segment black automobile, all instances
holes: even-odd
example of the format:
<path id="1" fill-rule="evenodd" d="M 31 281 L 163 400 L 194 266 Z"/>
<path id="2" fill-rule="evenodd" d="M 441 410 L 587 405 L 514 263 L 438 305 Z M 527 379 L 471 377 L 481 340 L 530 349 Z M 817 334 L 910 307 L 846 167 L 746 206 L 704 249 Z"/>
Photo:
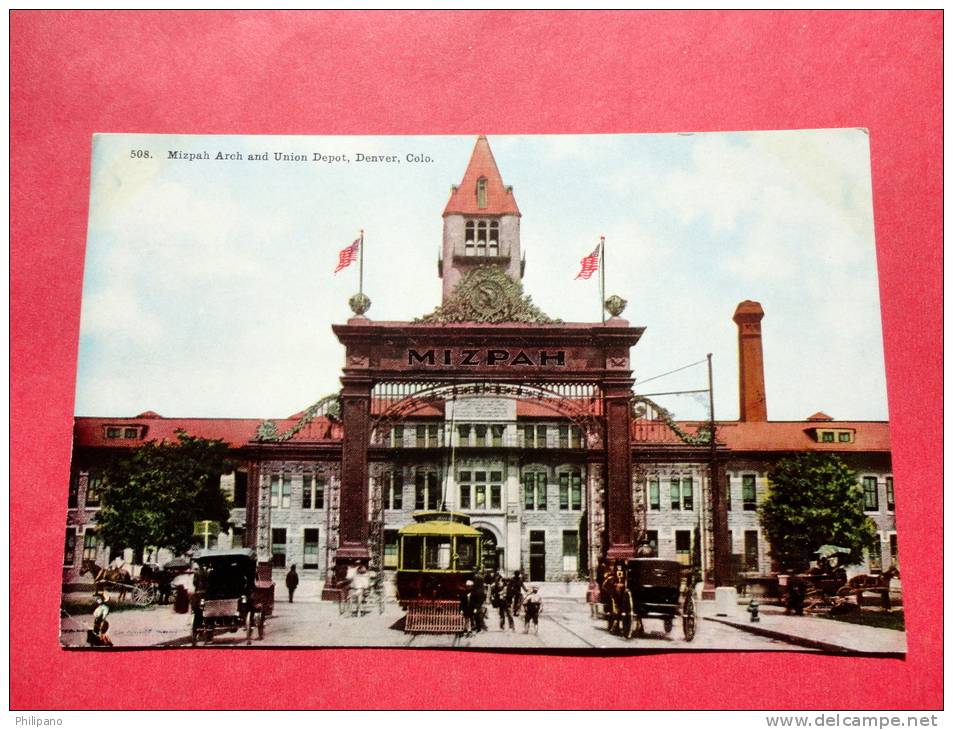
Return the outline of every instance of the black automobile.
<path id="1" fill-rule="evenodd" d="M 271 611 L 256 584 L 256 573 L 257 563 L 255 553 L 249 549 L 233 549 L 229 550 L 205 550 L 197 552 L 192 558 L 195 591 L 191 599 L 193 617 L 191 639 L 193 647 L 201 640 L 207 643 L 213 642 L 215 634 L 245 631 L 246 643 L 251 643 L 253 633 L 256 628 L 259 640 L 263 638 L 265 618 Z"/>

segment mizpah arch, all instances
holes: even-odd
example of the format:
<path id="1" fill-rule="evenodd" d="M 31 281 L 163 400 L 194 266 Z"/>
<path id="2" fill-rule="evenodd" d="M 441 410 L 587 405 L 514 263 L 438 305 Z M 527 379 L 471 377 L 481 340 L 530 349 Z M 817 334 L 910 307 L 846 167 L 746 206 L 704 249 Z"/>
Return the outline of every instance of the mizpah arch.
<path id="1" fill-rule="evenodd" d="M 365 316 L 371 302 L 362 294 L 351 299 L 355 317 L 332 329 L 346 350 L 340 399 L 344 439 L 341 460 L 341 489 L 338 548 L 335 557 L 337 572 L 342 574 L 348 564 L 370 558 L 369 480 L 371 459 L 386 460 L 389 456 L 384 438 L 389 426 L 424 403 L 432 403 L 452 421 L 460 403 L 503 398 L 534 401 L 577 424 L 586 435 L 585 458 L 603 474 L 605 525 L 599 526 L 607 559 L 634 556 L 634 517 L 630 437 L 632 386 L 629 352 L 644 332 L 619 317 L 625 301 L 613 296 L 607 304 L 613 316 L 602 323 L 564 323 L 546 316 L 523 292 L 522 281 L 526 263 L 520 245 L 520 212 L 511 187 L 504 184 L 486 137 L 478 137 L 461 183 L 454 187 L 443 213 L 444 233 L 438 272 L 443 281 L 443 299 L 437 308 L 413 322 L 373 321 Z M 517 505 L 507 505 L 507 514 L 517 515 Z"/>

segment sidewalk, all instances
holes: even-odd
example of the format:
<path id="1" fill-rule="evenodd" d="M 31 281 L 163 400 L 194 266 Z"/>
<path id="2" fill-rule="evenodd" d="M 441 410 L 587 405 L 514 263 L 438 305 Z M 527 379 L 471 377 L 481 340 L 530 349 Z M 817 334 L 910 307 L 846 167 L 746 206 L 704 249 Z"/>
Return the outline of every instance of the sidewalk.
<path id="1" fill-rule="evenodd" d="M 719 616 L 714 614 L 714 604 L 707 603 L 701 612 L 705 620 L 720 623 L 747 632 L 826 652 L 853 653 L 902 654 L 906 652 L 906 638 L 904 632 L 855 624 L 809 615 L 801 616 L 785 615 L 782 607 L 762 606 L 759 614 L 761 620 L 757 623 L 752 623 L 744 605 L 737 606 L 733 616 Z"/>

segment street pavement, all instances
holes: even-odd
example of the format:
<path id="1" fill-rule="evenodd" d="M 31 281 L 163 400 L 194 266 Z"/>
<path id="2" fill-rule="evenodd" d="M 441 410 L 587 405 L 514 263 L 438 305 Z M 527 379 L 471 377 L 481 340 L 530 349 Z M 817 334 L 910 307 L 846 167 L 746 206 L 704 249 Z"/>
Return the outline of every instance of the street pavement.
<path id="1" fill-rule="evenodd" d="M 761 623 L 751 624 L 744 606 L 738 605 L 735 617 L 716 617 L 714 602 L 698 602 L 699 618 L 695 641 L 685 642 L 680 621 L 676 621 L 674 630 L 667 636 L 661 620 L 646 619 L 644 636 L 627 640 L 607 633 L 605 621 L 593 619 L 584 598 L 584 584 L 539 584 L 544 603 L 538 631 L 525 632 L 521 617 L 516 622 L 516 631 L 500 630 L 497 610 L 488 608 L 489 631 L 470 636 L 411 634 L 403 633 L 404 613 L 391 598 L 381 614 L 375 605 L 363 616 L 341 615 L 335 603 L 320 601 L 320 587 L 304 584 L 290 604 L 285 590 L 279 586 L 273 615 L 266 621 L 264 639 L 252 638 L 252 647 L 296 646 L 350 647 L 359 646 L 535 651 L 574 650 L 602 650 L 620 652 L 702 650 L 759 650 L 903 652 L 905 636 L 900 632 L 831 621 L 817 617 L 784 616 L 774 607 L 763 607 Z M 116 647 L 169 647 L 190 646 L 190 615 L 176 614 L 170 605 L 112 612 L 110 616 L 110 635 Z M 72 647 L 85 647 L 85 631 L 92 623 L 89 614 L 62 618 L 62 644 Z M 245 632 L 217 634 L 211 647 L 245 647 Z"/>

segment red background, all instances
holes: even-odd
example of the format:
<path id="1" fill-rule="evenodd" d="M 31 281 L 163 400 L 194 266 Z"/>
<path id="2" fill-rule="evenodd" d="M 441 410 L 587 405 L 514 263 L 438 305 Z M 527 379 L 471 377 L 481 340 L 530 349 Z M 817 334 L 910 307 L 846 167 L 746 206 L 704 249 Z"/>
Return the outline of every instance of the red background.
<path id="1" fill-rule="evenodd" d="M 11 704 L 17 709 L 112 707 L 129 708 L 381 707 L 822 708 L 938 708 L 942 691 L 941 514 L 941 148 L 942 12 L 214 12 L 14 12 L 12 16 L 12 255 Z M 875 215 L 909 648 L 906 660 L 764 653 L 581 657 L 398 650 L 249 651 L 226 656 L 220 651 L 77 653 L 58 648 L 58 593 L 70 450 L 91 141 L 94 132 L 280 134 L 604 133 L 811 128 L 864 126 L 870 130 Z M 210 671 L 222 682 L 205 686 Z"/>

